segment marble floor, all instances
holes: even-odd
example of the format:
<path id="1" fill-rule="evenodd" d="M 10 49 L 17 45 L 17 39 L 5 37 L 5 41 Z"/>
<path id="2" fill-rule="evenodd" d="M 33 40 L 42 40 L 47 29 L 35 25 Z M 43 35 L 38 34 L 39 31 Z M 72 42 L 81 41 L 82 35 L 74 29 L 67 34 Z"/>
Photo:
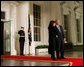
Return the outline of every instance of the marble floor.
<path id="1" fill-rule="evenodd" d="M 17 60 L 1 60 L 1 66 L 68 66 L 70 64 L 67 62 L 62 63 L 56 62 L 57 63 L 53 62 L 55 63 L 51 62 L 43 62 L 33 61 L 29 61 Z"/>
<path id="2" fill-rule="evenodd" d="M 64 54 L 65 57 L 69 57 L 78 58 L 83 58 L 83 51 L 66 51 Z M 41 54 L 32 55 L 32 54 L 29 56 L 47 56 L 49 57 L 52 56 L 47 53 L 39 53 Z M 28 56 L 30 55 L 26 55 L 24 56 Z M 55 54 L 56 56 L 56 51 Z"/>
<path id="3" fill-rule="evenodd" d="M 41 62 L 35 61 L 31 61 L 17 60 L 1 60 L 1 66 L 68 66 L 70 64 L 68 63 L 60 63 L 46 62 Z M 69 57 L 78 58 L 83 58 L 83 51 L 67 51 L 69 52 L 65 52 L 65 57 Z M 42 54 L 42 53 L 38 55 L 30 55 L 30 56 L 45 56 L 51 57 L 50 56 L 48 53 L 43 54 L 45 53 Z M 24 56 L 29 56 L 28 54 Z"/>

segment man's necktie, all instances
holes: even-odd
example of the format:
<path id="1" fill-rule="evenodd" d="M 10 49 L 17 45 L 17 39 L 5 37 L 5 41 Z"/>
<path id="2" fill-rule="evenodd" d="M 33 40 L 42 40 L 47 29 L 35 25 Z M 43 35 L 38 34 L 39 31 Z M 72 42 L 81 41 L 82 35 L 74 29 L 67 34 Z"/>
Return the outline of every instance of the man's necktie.
<path id="1" fill-rule="evenodd" d="M 60 27 L 61 26 L 57 26 L 60 32 L 61 32 Z"/>

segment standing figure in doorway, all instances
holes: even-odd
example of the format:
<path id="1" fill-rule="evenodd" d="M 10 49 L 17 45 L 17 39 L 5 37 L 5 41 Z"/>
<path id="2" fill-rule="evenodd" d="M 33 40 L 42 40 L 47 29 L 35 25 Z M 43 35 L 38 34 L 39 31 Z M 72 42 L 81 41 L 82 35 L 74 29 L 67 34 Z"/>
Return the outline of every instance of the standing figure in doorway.
<path id="1" fill-rule="evenodd" d="M 23 55 L 24 48 L 25 36 L 24 27 L 21 27 L 21 30 L 18 31 L 19 36 L 20 35 L 19 39 L 20 47 L 20 55 Z"/>

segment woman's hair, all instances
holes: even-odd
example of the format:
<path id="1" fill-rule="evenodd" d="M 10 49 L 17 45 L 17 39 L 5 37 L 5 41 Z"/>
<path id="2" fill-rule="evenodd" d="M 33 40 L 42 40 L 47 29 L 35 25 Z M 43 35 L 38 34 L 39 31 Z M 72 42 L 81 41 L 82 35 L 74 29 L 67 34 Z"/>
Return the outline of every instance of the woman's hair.
<path id="1" fill-rule="evenodd" d="M 49 24 L 48 29 L 52 28 L 54 23 L 56 22 L 52 20 L 51 20 Z"/>

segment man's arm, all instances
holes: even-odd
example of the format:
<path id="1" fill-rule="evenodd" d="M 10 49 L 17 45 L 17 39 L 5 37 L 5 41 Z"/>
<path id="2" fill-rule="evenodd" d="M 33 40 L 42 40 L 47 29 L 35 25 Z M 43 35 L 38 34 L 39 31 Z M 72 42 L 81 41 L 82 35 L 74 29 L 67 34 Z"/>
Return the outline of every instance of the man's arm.
<path id="1" fill-rule="evenodd" d="M 61 26 L 63 38 L 65 38 L 63 27 Z"/>
<path id="2" fill-rule="evenodd" d="M 61 27 L 63 36 L 64 42 L 65 44 L 66 40 L 64 33 L 64 30 L 62 26 Z"/>

